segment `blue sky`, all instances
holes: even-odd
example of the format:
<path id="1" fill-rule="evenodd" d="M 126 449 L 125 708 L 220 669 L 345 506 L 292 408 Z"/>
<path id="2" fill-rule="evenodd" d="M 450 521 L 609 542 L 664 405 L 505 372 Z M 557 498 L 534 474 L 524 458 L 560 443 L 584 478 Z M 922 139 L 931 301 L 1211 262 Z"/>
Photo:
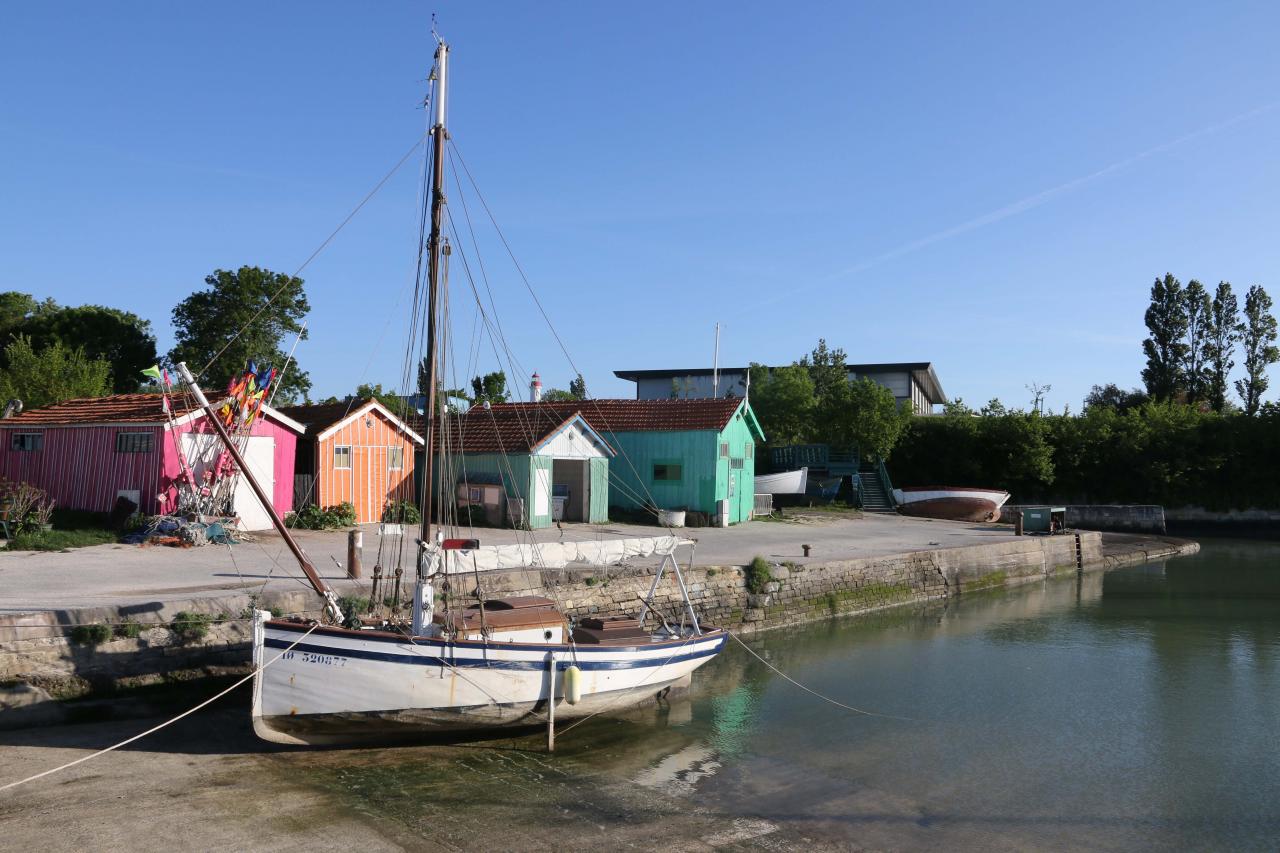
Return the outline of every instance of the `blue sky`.
<path id="1" fill-rule="evenodd" d="M 949 395 L 1027 405 L 1026 383 L 1052 384 L 1048 405 L 1076 409 L 1092 383 L 1140 384 L 1142 317 L 1152 279 L 1164 273 L 1278 290 L 1277 204 L 1280 197 L 1280 69 L 1274 45 L 1280 7 L 1262 3 L 1017 4 L 687 3 L 222 4 L 24 4 L 8 9 L 0 41 L 5 116 L 0 135 L 0 289 L 127 308 L 153 321 L 162 350 L 172 344 L 169 311 L 213 269 L 252 264 L 292 273 L 425 129 L 419 106 L 431 57 L 430 11 L 454 47 L 450 125 L 460 151 L 594 395 L 629 395 L 614 369 L 710 366 L 715 322 L 723 323 L 721 363 L 789 363 L 824 337 L 859 362 L 932 360 Z M 349 393 L 361 380 L 397 384 L 402 368 L 408 289 L 413 272 L 419 161 L 409 162 L 305 271 L 313 335 L 297 351 L 321 395 Z M 563 388 L 573 374 L 471 195 L 468 199 L 486 271 L 517 366 Z M 491 340 L 471 343 L 475 317 L 468 285 L 455 256 L 453 306 L 458 372 L 496 367 Z"/>

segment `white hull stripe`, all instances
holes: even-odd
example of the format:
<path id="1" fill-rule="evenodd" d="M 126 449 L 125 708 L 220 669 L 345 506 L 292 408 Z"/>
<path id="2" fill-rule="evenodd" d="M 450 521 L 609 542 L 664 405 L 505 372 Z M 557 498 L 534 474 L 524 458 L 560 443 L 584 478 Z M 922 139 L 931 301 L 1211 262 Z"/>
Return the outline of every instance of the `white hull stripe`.
<path id="1" fill-rule="evenodd" d="M 437 666 L 516 670 L 546 670 L 548 664 L 543 660 L 505 660 L 490 658 L 447 657 L 428 654 L 403 654 L 303 643 L 291 647 L 296 651 L 338 657 L 354 658 L 424 666 Z M 593 660 L 581 656 L 576 662 L 572 658 L 557 660 L 557 669 L 562 670 L 575 665 L 582 670 L 626 670 L 659 667 L 679 662 L 715 656 L 724 645 L 724 637 L 712 648 L 670 656 L 633 659 Z M 263 643 L 267 648 L 288 649 L 292 644 L 288 641 L 267 637 Z"/>

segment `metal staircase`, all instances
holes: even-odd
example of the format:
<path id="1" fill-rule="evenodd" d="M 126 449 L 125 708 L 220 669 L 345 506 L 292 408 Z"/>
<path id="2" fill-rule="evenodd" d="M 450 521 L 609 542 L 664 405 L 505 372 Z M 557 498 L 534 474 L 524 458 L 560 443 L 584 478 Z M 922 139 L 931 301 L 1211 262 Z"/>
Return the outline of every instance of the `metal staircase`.
<path id="1" fill-rule="evenodd" d="M 857 475 L 860 485 L 859 491 L 862 508 L 865 512 L 886 513 L 896 512 L 887 479 L 887 472 L 880 461 L 862 460 Z"/>

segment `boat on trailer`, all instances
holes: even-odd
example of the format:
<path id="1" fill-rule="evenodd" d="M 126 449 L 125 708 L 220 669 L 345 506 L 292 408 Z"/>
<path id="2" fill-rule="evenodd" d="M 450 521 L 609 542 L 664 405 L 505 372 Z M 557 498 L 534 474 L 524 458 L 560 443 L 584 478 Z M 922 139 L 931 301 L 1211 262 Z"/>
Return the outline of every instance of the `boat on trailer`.
<path id="1" fill-rule="evenodd" d="M 950 520 L 977 522 L 993 521 L 999 519 L 1000 509 L 1011 497 L 1007 491 L 993 489 L 940 486 L 922 486 L 918 487 L 905 487 L 893 490 L 898 512 L 905 515 Z"/>
<path id="2" fill-rule="evenodd" d="M 387 618 L 368 619 L 342 612 L 339 600 L 290 533 L 185 364 L 178 364 L 179 374 L 208 413 L 213 427 L 323 603 L 323 619 L 279 618 L 258 610 L 253 623 L 253 727 L 263 740 L 291 744 L 333 744 L 440 730 L 467 730 L 549 723 L 549 745 L 554 741 L 554 719 L 578 718 L 631 707 L 665 696 L 723 649 L 729 635 L 722 629 L 700 625 L 685 585 L 676 550 L 693 542 L 669 536 L 637 541 L 484 547 L 475 539 L 450 539 L 433 527 L 432 470 L 437 418 L 443 424 L 450 415 L 439 394 L 441 350 L 436 328 L 447 241 L 442 239 L 446 87 L 449 46 L 439 40 L 432 74 L 434 121 L 431 131 L 431 232 L 426 244 L 425 342 L 428 410 L 421 505 L 422 525 L 417 543 L 411 619 L 402 618 L 395 607 Z M 443 597 L 443 607 L 437 607 L 435 592 L 461 589 L 464 572 L 479 596 L 481 571 L 515 567 L 564 568 L 568 563 L 604 565 L 640 556 L 661 558 L 649 594 L 639 602 L 639 612 L 571 620 L 552 599 L 539 596 L 462 600 L 456 594 Z M 676 581 L 684 603 L 678 624 L 672 625 L 652 604 L 664 576 Z"/>

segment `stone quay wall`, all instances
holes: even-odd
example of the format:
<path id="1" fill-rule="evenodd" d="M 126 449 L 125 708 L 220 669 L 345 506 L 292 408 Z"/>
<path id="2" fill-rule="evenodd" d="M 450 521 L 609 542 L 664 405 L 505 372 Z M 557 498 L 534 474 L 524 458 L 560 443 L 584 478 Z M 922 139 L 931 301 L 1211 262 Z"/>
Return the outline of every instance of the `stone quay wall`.
<path id="1" fill-rule="evenodd" d="M 318 616 L 318 597 L 300 589 L 251 601 L 247 594 L 142 607 L 102 608 L 0 616 L 0 728 L 25 724 L 22 710 L 55 699 L 73 698 L 204 676 L 246 671 L 250 656 L 250 609 L 256 605 L 289 613 Z M 910 603 L 957 596 L 975 590 L 1025 582 L 1105 565 L 1100 533 L 1086 532 L 1053 536 L 1027 536 L 1017 540 L 837 561 L 769 563 L 767 578 L 744 566 L 702 566 L 681 569 L 699 623 L 745 632 Z M 523 594 L 552 596 L 566 615 L 576 619 L 600 613 L 637 613 L 654 580 L 655 568 L 612 568 L 508 571 L 454 576 L 437 593 L 437 605 L 447 596 L 474 602 L 477 583 L 484 598 Z M 118 636 L 96 645 L 74 643 L 69 625 L 119 625 L 129 619 L 140 623 L 137 637 Z M 668 570 L 655 593 L 654 609 L 673 625 L 687 620 L 676 578 Z M 180 611 L 204 613 L 214 618 L 203 638 L 188 641 L 165 625 Z"/>
<path id="2" fill-rule="evenodd" d="M 1071 529 L 1099 531 L 1145 533 L 1161 535 L 1166 534 L 1165 508 L 1158 505 L 1079 505 L 1069 504 L 1064 506 L 1066 511 L 1066 526 Z M 1042 507 L 1047 504 L 1029 505 L 1007 505 L 1002 508 L 1000 522 L 1012 524 L 1016 512 L 1033 506 Z"/>

